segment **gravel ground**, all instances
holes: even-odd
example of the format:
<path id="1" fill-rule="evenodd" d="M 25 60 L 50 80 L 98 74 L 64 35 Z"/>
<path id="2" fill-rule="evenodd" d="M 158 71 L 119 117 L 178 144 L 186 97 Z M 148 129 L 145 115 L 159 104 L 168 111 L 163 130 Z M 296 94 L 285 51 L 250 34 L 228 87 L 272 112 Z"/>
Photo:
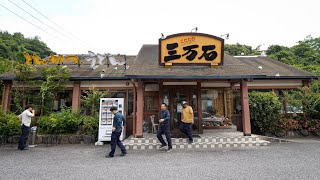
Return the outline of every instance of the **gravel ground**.
<path id="1" fill-rule="evenodd" d="M 320 179 L 320 141 L 316 140 L 308 141 L 306 140 L 293 143 L 272 143 L 270 147 L 228 149 L 184 150 L 175 150 L 169 153 L 157 150 L 143 150 L 129 151 L 127 157 L 118 157 L 120 153 L 118 149 L 116 156 L 111 159 L 106 159 L 105 156 L 110 147 L 107 145 L 102 146 L 84 145 L 63 145 L 47 147 L 37 147 L 27 151 L 20 151 L 12 147 L 0 147 L 0 179 L 72 179 L 138 179 L 136 180 L 166 179 L 245 179 Z"/>

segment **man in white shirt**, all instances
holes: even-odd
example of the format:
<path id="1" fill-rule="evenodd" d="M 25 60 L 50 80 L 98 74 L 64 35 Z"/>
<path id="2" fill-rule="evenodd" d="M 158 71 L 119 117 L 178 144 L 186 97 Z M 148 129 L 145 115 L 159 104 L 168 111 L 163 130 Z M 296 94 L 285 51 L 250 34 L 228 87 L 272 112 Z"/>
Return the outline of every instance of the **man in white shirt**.
<path id="1" fill-rule="evenodd" d="M 35 115 L 35 111 L 33 109 L 32 105 L 27 105 L 24 111 L 19 115 L 19 119 L 21 120 L 21 124 L 22 132 L 19 142 L 18 149 L 22 150 L 26 150 L 30 149 L 26 146 L 26 142 L 28 138 L 28 135 L 31 122 L 31 117 L 34 117 Z"/>

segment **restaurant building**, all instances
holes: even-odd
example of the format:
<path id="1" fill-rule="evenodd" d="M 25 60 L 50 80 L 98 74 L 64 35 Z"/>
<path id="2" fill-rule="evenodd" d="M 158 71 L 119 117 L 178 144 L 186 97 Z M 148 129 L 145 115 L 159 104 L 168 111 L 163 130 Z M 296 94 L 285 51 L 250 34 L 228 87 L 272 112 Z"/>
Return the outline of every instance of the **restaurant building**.
<path id="1" fill-rule="evenodd" d="M 211 35 L 199 33 L 181 33 L 172 35 L 159 39 L 159 44 L 146 44 L 142 46 L 137 56 L 124 56 L 96 55 L 91 52 L 87 55 L 77 55 L 80 63 L 74 64 L 63 63 L 72 70 L 70 80 L 64 93 L 60 93 L 57 98 L 57 110 L 68 102 L 73 109 L 81 109 L 81 95 L 84 90 L 94 87 L 100 90 L 109 90 L 107 97 L 125 98 L 125 111 L 127 122 L 126 134 L 136 137 L 143 137 L 144 132 L 151 132 L 152 126 L 151 120 L 153 116 L 156 124 L 159 118 L 161 103 L 166 103 L 171 114 L 171 128 L 174 135 L 177 131 L 181 117 L 181 101 L 186 100 L 194 110 L 195 120 L 193 130 L 195 134 L 202 134 L 204 129 L 213 128 L 229 128 L 231 124 L 236 125 L 238 130 L 247 135 L 251 135 L 250 115 L 248 95 L 249 91 L 274 91 L 279 97 L 283 97 L 283 91 L 308 86 L 311 80 L 318 78 L 312 74 L 264 56 L 231 56 L 224 53 L 224 39 Z M 13 71 L 0 75 L 4 85 L 2 100 L 2 108 L 6 111 L 13 107 L 11 91 L 15 77 Z M 41 69 L 46 66 L 53 66 L 53 64 L 38 66 L 37 78 L 41 76 Z M 287 111 L 286 104 L 284 104 L 283 113 Z M 96 66 L 96 60 L 100 62 Z M 121 62 L 121 58 L 126 59 Z"/>

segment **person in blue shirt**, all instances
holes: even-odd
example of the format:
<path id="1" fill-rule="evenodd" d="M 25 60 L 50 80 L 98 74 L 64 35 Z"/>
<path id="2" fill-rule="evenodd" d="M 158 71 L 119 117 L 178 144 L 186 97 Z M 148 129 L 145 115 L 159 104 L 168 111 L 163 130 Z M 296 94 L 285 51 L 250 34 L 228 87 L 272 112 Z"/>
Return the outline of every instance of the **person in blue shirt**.
<path id="1" fill-rule="evenodd" d="M 127 153 L 125 147 L 120 140 L 120 138 L 123 128 L 125 125 L 125 119 L 123 115 L 119 112 L 118 111 L 117 107 L 111 107 L 110 110 L 114 115 L 113 125 L 112 129 L 111 142 L 111 152 L 105 157 L 110 158 L 114 157 L 114 155 L 116 148 L 116 144 L 120 148 L 122 153 L 121 152 L 120 156 L 125 156 Z"/>
<path id="2" fill-rule="evenodd" d="M 157 137 L 161 143 L 161 145 L 159 149 L 164 149 L 167 145 L 162 136 L 164 134 L 165 134 L 168 144 L 168 152 L 172 151 L 172 145 L 170 129 L 170 114 L 168 110 L 167 109 L 167 105 L 164 103 L 162 103 L 161 106 L 161 119 L 159 120 L 160 126 L 160 128 L 157 134 Z"/>

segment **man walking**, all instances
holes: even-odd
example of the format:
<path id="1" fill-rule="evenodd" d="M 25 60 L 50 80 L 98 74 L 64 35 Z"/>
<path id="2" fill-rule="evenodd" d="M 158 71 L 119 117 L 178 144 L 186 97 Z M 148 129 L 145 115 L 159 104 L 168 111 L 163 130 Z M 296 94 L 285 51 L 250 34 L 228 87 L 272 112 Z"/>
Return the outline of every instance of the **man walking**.
<path id="1" fill-rule="evenodd" d="M 122 153 L 121 152 L 120 156 L 125 156 L 127 153 L 125 147 L 120 140 L 120 138 L 123 128 L 125 125 L 125 119 L 123 115 L 119 112 L 118 111 L 117 107 L 111 107 L 110 110 L 114 115 L 113 125 L 112 129 L 111 142 L 111 152 L 105 157 L 110 158 L 114 157 L 115 150 L 117 145 L 121 149 Z"/>
<path id="2" fill-rule="evenodd" d="M 21 126 L 22 132 L 19 141 L 18 149 L 21 150 L 29 150 L 29 149 L 26 144 L 26 142 L 28 138 L 29 130 L 31 122 L 31 117 L 34 117 L 35 115 L 35 111 L 33 109 L 32 105 L 27 105 L 24 111 L 19 115 L 19 119 L 21 120 Z"/>
<path id="3" fill-rule="evenodd" d="M 182 112 L 182 122 L 180 127 L 180 131 L 188 136 L 189 140 L 189 144 L 193 143 L 192 132 L 192 124 L 194 124 L 194 115 L 192 107 L 188 105 L 189 104 L 185 101 L 181 101 L 183 102 L 181 103 L 183 107 Z"/>
<path id="4" fill-rule="evenodd" d="M 162 103 L 161 106 L 161 119 L 159 120 L 160 126 L 160 128 L 157 134 L 157 137 L 161 143 L 160 149 L 161 149 L 165 148 L 167 144 L 166 143 L 163 138 L 162 135 L 165 134 L 168 144 L 168 152 L 172 151 L 172 143 L 170 133 L 170 114 L 168 110 L 167 109 L 167 105 L 164 103 Z"/>

